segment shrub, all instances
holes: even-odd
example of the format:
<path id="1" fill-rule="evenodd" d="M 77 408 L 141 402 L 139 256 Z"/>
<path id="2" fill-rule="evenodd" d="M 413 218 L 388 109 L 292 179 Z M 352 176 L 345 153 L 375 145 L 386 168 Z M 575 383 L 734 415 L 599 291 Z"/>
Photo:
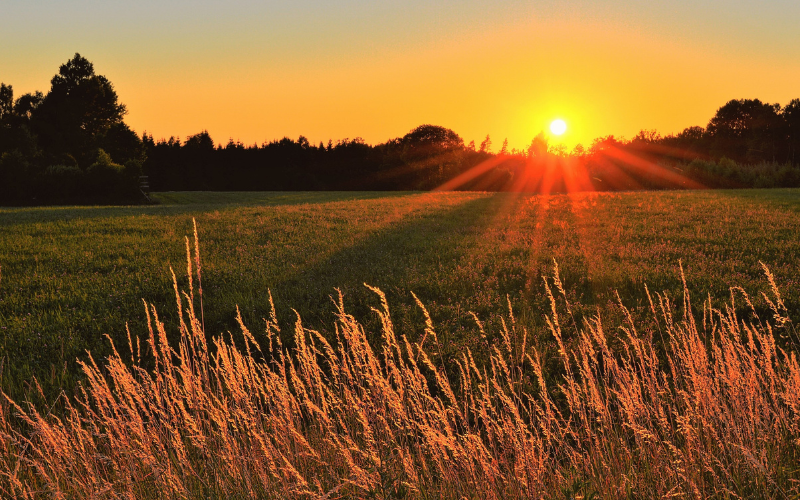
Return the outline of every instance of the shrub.
<path id="1" fill-rule="evenodd" d="M 698 181 L 707 188 L 754 188 L 795 187 L 800 186 L 800 168 L 789 164 L 783 164 L 764 162 L 757 164 L 742 164 L 724 157 L 717 162 L 698 159 L 692 160 L 686 167 L 686 172 L 689 177 Z"/>
<path id="2" fill-rule="evenodd" d="M 85 173 L 76 165 L 51 165 L 45 169 L 38 187 L 38 193 L 44 199 L 52 201 L 70 201 L 79 199 L 83 196 L 85 189 Z"/>
<path id="3" fill-rule="evenodd" d="M 101 149 L 97 152 L 97 159 L 86 171 L 87 183 L 87 193 L 90 198 L 99 201 L 116 202 L 134 199 L 138 193 L 138 176 L 141 171 L 141 164 L 132 160 L 127 162 L 125 166 L 114 163 L 109 155 Z"/>
<path id="4" fill-rule="evenodd" d="M 32 189 L 33 185 L 32 178 L 33 170 L 31 165 L 27 158 L 18 150 L 14 150 L 4 153 L 0 157 L 0 199 L 0 204 L 12 204 L 28 202 L 33 194 Z"/>

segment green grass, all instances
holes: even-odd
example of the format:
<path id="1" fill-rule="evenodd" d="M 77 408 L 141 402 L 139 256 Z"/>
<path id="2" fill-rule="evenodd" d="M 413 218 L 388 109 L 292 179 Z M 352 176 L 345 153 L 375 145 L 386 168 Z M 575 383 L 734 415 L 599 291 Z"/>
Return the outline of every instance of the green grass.
<path id="1" fill-rule="evenodd" d="M 492 323 L 505 309 L 508 294 L 521 323 L 540 333 L 547 304 L 541 277 L 558 261 L 567 293 L 576 305 L 576 318 L 601 310 L 606 318 L 618 315 L 614 291 L 638 314 L 648 307 L 644 284 L 679 301 L 682 289 L 678 263 L 682 261 L 695 301 L 729 296 L 728 287 L 743 286 L 752 296 L 768 287 L 758 261 L 771 267 L 790 313 L 800 313 L 797 264 L 800 260 L 800 190 L 603 193 L 545 197 L 481 193 L 158 193 L 159 205 L 127 207 L 53 207 L 0 209 L 0 357 L 3 361 L 1 386 L 14 396 L 26 392 L 25 381 L 35 374 L 49 393 L 59 387 L 71 389 L 77 380 L 75 359 L 90 349 L 98 359 L 111 352 L 103 335 L 107 333 L 119 344 L 126 344 L 125 323 L 142 336 L 146 327 L 141 299 L 155 303 L 168 322 L 174 315 L 174 298 L 169 270 L 172 265 L 182 287 L 186 282 L 184 236 L 192 233 L 192 217 L 196 218 L 200 234 L 206 326 L 210 335 L 234 329 L 235 307 L 239 305 L 246 324 L 257 332 L 269 310 L 267 291 L 271 289 L 281 324 L 294 324 L 296 308 L 307 327 L 330 333 L 334 320 L 330 296 L 340 287 L 350 310 L 369 327 L 376 324 L 370 309 L 377 301 L 363 282 L 385 290 L 398 330 L 423 333 L 424 321 L 409 292 L 414 291 L 430 311 L 447 352 L 476 342 L 470 310 L 490 322 L 486 330 L 497 332 Z"/>

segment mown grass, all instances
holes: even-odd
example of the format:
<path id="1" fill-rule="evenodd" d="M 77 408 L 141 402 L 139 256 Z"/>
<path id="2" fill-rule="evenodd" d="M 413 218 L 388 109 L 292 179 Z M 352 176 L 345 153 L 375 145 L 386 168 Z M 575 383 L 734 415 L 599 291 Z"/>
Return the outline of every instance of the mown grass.
<path id="1" fill-rule="evenodd" d="M 614 295 L 616 289 L 636 319 L 645 318 L 648 305 L 643 284 L 676 302 L 683 292 L 677 264 L 682 260 L 694 297 L 710 297 L 718 308 L 733 286 L 741 286 L 757 297 L 765 288 L 759 260 L 772 269 L 790 316 L 800 310 L 797 264 L 800 259 L 800 190 L 580 194 L 549 197 L 472 193 L 159 193 L 160 205 L 132 207 L 63 207 L 0 209 L 0 358 L 2 362 L 2 386 L 12 397 L 26 394 L 31 376 L 36 376 L 49 396 L 62 387 L 70 391 L 81 377 L 75 360 L 90 349 L 98 360 L 111 353 L 102 334 L 109 334 L 118 345 L 124 343 L 126 321 L 134 335 L 145 335 L 143 298 L 157 305 L 168 324 L 175 319 L 169 265 L 174 266 L 180 285 L 186 285 L 184 235 L 191 233 L 191 218 L 197 220 L 204 251 L 205 326 L 210 335 L 235 328 L 235 307 L 239 305 L 245 324 L 258 325 L 269 313 L 268 289 L 273 293 L 279 323 L 285 327 L 295 322 L 294 307 L 308 324 L 330 337 L 336 318 L 330 297 L 341 288 L 352 314 L 374 332 L 379 324 L 369 309 L 375 301 L 363 283 L 382 288 L 392 306 L 392 320 L 411 337 L 423 335 L 423 317 L 409 292 L 413 291 L 427 306 L 437 326 L 445 358 L 479 342 L 469 310 L 488 322 L 487 331 L 496 335 L 508 295 L 514 305 L 518 323 L 534 333 L 546 331 L 542 312 L 549 308 L 541 278 L 557 259 L 578 323 L 598 310 L 612 321 L 623 317 Z M 757 311 L 767 311 L 764 301 L 755 301 Z"/>

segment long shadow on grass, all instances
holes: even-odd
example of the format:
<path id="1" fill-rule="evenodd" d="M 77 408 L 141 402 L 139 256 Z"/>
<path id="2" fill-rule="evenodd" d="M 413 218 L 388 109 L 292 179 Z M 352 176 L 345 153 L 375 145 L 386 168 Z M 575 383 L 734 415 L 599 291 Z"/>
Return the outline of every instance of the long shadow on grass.
<path id="1" fill-rule="evenodd" d="M 182 237 L 191 233 L 191 216 L 196 215 L 201 235 L 211 226 L 227 232 L 226 222 L 233 225 L 240 207 L 245 215 L 264 207 L 293 206 L 314 203 L 323 211 L 328 204 L 339 205 L 345 201 L 379 198 L 400 199 L 412 193 L 215 193 L 207 197 L 202 193 L 174 193 L 184 204 L 129 207 L 40 207 L 0 209 L 0 265 L 2 269 L 0 298 L 0 387 L 20 396 L 22 382 L 35 375 L 51 396 L 61 388 L 72 389 L 78 376 L 75 358 L 85 359 L 86 348 L 99 360 L 109 354 L 110 346 L 102 334 L 109 334 L 118 346 L 127 347 L 125 322 L 130 321 L 131 332 L 146 337 L 141 297 L 156 305 L 173 333 L 176 322 L 173 294 L 167 266 L 172 263 L 183 288 L 185 284 Z M 235 330 L 234 310 L 213 302 L 206 304 L 206 312 L 225 327 L 207 329 L 215 335 L 226 329 Z M 203 222 L 214 212 L 228 212 L 223 222 Z M 203 248 L 214 239 L 201 237 Z M 249 286 L 243 281 L 238 286 L 245 289 Z"/>
<path id="2" fill-rule="evenodd" d="M 548 212 L 535 202 L 533 208 L 524 209 L 524 200 L 508 193 L 499 193 L 466 201 L 450 209 L 427 213 L 389 226 L 323 259 L 280 279 L 271 288 L 282 324 L 289 326 L 295 319 L 291 309 L 296 309 L 307 327 L 330 331 L 334 319 L 332 297 L 339 288 L 344 295 L 346 309 L 366 325 L 368 331 L 379 332 L 377 320 L 369 308 L 378 306 L 378 299 L 363 284 L 379 287 L 387 296 L 395 325 L 405 334 L 421 333 L 424 320 L 410 293 L 414 292 L 427 307 L 440 334 L 447 338 L 442 350 L 452 353 L 465 346 L 475 347 L 477 328 L 468 311 L 474 311 L 486 322 L 490 337 L 500 333 L 499 317 L 508 315 L 506 295 L 510 297 L 523 325 L 544 330 L 543 314 L 550 308 L 541 277 L 552 273 L 554 257 L 558 259 L 571 299 L 583 301 L 590 313 L 595 311 L 596 291 L 587 280 L 589 262 L 578 248 L 581 235 L 575 232 L 575 217 L 566 198 L 557 196 Z M 503 242 L 521 232 L 536 231 L 538 244 L 528 246 L 525 239 L 509 245 Z M 524 224 L 512 215 L 519 212 L 524 217 L 537 217 L 542 225 Z M 254 313 L 263 309 L 263 304 L 255 304 L 247 321 L 252 325 L 261 318 Z"/>
<path id="3" fill-rule="evenodd" d="M 800 212 L 800 188 L 773 188 L 771 189 L 731 189 L 710 191 L 709 193 L 718 196 L 719 198 L 736 200 L 754 206 L 767 205 L 773 208 L 789 212 Z"/>
<path id="4" fill-rule="evenodd" d="M 334 320 L 331 296 L 335 296 L 337 287 L 344 294 L 347 310 L 366 323 L 368 330 L 377 331 L 375 319 L 369 308 L 378 305 L 377 297 L 365 287 L 364 283 L 380 288 L 386 294 L 396 323 L 413 325 L 419 330 L 424 321 L 410 294 L 413 290 L 430 309 L 435 321 L 440 304 L 469 303 L 469 284 L 453 283 L 453 267 L 468 264 L 473 240 L 480 237 L 498 207 L 496 196 L 487 196 L 463 202 L 448 210 L 423 213 L 410 220 L 405 220 L 387 227 L 313 265 L 299 269 L 273 286 L 272 291 L 281 322 L 288 325 L 295 320 L 291 308 L 296 309 L 307 326 L 330 331 Z"/>

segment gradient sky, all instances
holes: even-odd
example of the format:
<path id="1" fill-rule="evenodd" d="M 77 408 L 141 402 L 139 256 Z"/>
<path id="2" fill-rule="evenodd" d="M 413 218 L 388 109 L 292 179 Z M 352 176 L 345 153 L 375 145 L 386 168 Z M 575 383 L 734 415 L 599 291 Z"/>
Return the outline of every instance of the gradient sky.
<path id="1" fill-rule="evenodd" d="M 218 143 L 232 138 L 250 144 L 303 134 L 313 142 L 360 137 L 373 144 L 403 135 L 418 124 L 431 123 L 452 128 L 468 142 L 491 134 L 495 151 L 506 137 L 511 147 L 524 147 L 555 118 L 564 118 L 570 127 L 563 140 L 569 146 L 609 133 L 630 138 L 643 128 L 671 134 L 691 125 L 705 125 L 718 107 L 733 98 L 755 98 L 783 104 L 800 96 L 800 8 L 798 0 L 636 0 L 488 1 L 352 0 L 333 2 L 298 0 L 287 2 L 243 0 L 216 1 L 0 0 L 0 81 L 13 85 L 16 94 L 49 88 L 49 80 L 76 51 L 94 62 L 96 71 L 110 79 L 129 112 L 125 120 L 136 132 L 148 131 L 157 137 L 186 136 L 206 128 Z"/>

